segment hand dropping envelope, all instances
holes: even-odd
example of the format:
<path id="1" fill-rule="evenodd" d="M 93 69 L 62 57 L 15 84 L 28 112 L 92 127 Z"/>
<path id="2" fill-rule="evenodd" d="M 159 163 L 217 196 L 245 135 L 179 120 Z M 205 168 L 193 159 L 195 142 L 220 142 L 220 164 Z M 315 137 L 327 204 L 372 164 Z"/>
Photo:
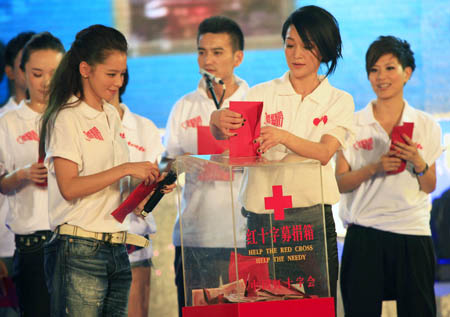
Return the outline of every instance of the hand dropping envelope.
<path id="1" fill-rule="evenodd" d="M 155 182 L 149 185 L 145 185 L 143 181 L 142 183 L 138 185 L 121 205 L 115 210 L 111 214 L 116 220 L 122 223 L 128 214 L 132 212 L 139 204 L 141 202 L 155 189 L 158 184 Z"/>
<path id="2" fill-rule="evenodd" d="M 397 142 L 406 143 L 402 136 L 402 134 L 406 134 L 411 140 L 412 138 L 414 123 L 412 122 L 404 122 L 402 126 L 395 126 L 392 131 L 391 136 L 391 150 L 392 150 L 394 146 L 394 142 Z M 387 174 L 391 175 L 399 173 L 404 171 L 406 166 L 406 161 L 402 160 L 400 167 L 395 171 L 389 172 Z"/>
<path id="3" fill-rule="evenodd" d="M 237 136 L 233 136 L 229 138 L 230 146 L 230 157 L 250 157 L 260 155 L 257 151 L 259 144 L 253 142 L 260 134 L 260 124 L 263 102 L 239 101 L 230 101 L 230 110 L 241 114 L 246 121 L 243 126 L 233 131 L 237 133 Z"/>

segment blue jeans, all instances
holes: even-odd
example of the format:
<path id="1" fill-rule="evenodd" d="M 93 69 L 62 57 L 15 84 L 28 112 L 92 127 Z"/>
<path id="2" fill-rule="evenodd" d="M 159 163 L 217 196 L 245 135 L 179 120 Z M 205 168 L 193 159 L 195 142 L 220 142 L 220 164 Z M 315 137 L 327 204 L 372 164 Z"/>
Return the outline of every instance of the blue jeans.
<path id="1" fill-rule="evenodd" d="M 99 316 L 127 316 L 129 291 L 132 277 L 127 251 L 125 245 L 115 244 L 89 239 L 65 235 L 55 235 L 45 247 L 45 267 L 48 286 L 51 298 L 51 316 L 80 316 L 84 317 Z"/>

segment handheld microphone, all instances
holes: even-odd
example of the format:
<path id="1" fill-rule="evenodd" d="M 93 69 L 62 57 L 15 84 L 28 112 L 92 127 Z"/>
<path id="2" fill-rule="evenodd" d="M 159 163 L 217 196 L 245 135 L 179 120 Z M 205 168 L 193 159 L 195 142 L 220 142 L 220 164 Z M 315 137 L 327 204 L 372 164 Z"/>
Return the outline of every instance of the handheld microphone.
<path id="1" fill-rule="evenodd" d="M 177 177 L 176 173 L 174 171 L 170 170 L 163 180 L 158 183 L 153 193 L 145 205 L 143 210 L 141 211 L 141 215 L 145 217 L 151 212 L 162 198 L 165 195 L 161 191 L 164 186 L 167 185 L 174 183 Z"/>
<path id="2" fill-rule="evenodd" d="M 201 68 L 200 69 L 200 74 L 201 74 L 208 79 L 222 85 L 225 83 L 221 79 L 217 77 L 205 70 Z"/>

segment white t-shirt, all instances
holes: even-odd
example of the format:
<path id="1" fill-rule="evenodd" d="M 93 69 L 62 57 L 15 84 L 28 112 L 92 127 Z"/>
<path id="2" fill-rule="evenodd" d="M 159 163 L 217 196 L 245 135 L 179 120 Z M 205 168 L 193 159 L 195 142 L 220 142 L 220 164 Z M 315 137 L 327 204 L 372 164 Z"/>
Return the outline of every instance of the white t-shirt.
<path id="1" fill-rule="evenodd" d="M 130 154 L 130 162 L 135 162 L 146 161 L 155 162 L 163 152 L 164 148 L 161 141 L 161 137 L 158 129 L 151 120 L 148 119 L 131 112 L 126 105 L 121 104 L 121 107 L 124 111 L 122 122 L 124 132 L 123 136 L 127 142 Z M 145 235 L 156 233 L 156 224 L 152 213 L 143 219 L 132 213 L 130 215 L 130 227 L 129 232 L 134 234 Z M 152 244 L 151 246 L 136 251 L 129 254 L 130 262 L 135 262 L 151 258 L 153 254 Z M 139 179 L 132 183 L 140 184 Z"/>
<path id="2" fill-rule="evenodd" d="M 234 247 L 233 240 L 233 229 L 230 202 L 230 184 L 226 181 L 217 181 L 202 184 L 202 188 L 196 188 L 194 192 L 190 194 L 190 198 L 186 200 L 187 193 L 184 187 L 181 208 L 183 227 L 183 242 L 185 246 L 194 247 Z M 197 126 L 209 126 L 210 116 L 212 112 L 216 110 L 213 100 L 207 97 L 205 79 L 201 79 L 196 90 L 184 96 L 176 103 L 171 112 L 163 140 L 166 149 L 165 156 L 169 158 L 175 158 L 186 153 L 197 154 Z M 235 93 L 223 102 L 222 108 L 229 107 L 229 101 L 242 101 L 249 88 L 246 82 L 239 78 L 234 77 L 239 87 Z M 180 220 L 177 216 L 173 234 L 173 243 L 177 246 L 181 246 L 180 233 Z M 239 191 L 241 175 L 235 174 L 233 191 L 237 193 Z M 245 227 L 244 219 L 241 215 L 236 221 L 238 227 Z M 236 243 L 240 246 L 245 246 L 245 239 L 241 239 Z M 236 200 L 235 209 L 240 214 L 240 205 Z"/>
<path id="3" fill-rule="evenodd" d="M 0 110 L 0 114 L 4 113 L 10 110 L 16 109 L 19 105 L 16 102 L 13 95 L 8 100 L 8 102 L 1 107 Z"/>
<path id="4" fill-rule="evenodd" d="M 0 117 L 0 164 L 6 172 L 11 172 L 18 168 L 38 162 L 39 131 L 41 114 L 34 111 L 26 105 L 25 101 L 22 101 L 18 108 L 9 111 Z M 29 181 L 25 186 L 18 188 L 13 194 L 7 195 L 10 210 L 6 218 L 6 224 L 15 234 L 30 234 L 36 231 L 43 230 L 49 230 L 48 211 L 48 196 L 46 187 L 40 187 Z"/>
<path id="5" fill-rule="evenodd" d="M 123 131 L 121 121 L 117 110 L 111 105 L 105 102 L 103 104 L 103 111 L 98 111 L 83 102 L 79 102 L 79 104 L 68 106 L 60 111 L 56 118 L 51 134 L 50 143 L 46 142 L 47 152 L 45 163 L 48 169 L 49 211 L 51 229 L 54 230 L 57 226 L 65 223 L 77 226 L 89 231 L 98 232 L 115 232 L 129 230 L 129 216 L 121 225 L 111 214 L 120 204 L 125 195 L 129 193 L 128 185 L 129 181 L 127 176 L 111 185 L 93 194 L 67 202 L 62 196 L 58 187 L 53 162 L 53 157 L 60 157 L 72 161 L 78 165 L 78 176 L 85 176 L 98 173 L 129 161 L 129 151 L 125 140 L 120 136 Z M 70 101 L 77 100 L 73 97 Z"/>
<path id="6" fill-rule="evenodd" d="M 408 162 L 406 169 L 402 172 L 394 175 L 379 174 L 360 184 L 360 186 L 349 193 L 343 194 L 340 204 L 340 214 L 345 226 L 351 223 L 401 234 L 418 235 L 431 235 L 430 226 L 430 213 L 431 207 L 429 195 L 420 190 L 418 179 L 412 172 L 413 166 Z M 352 170 L 357 170 L 371 163 L 378 161 L 380 156 L 388 152 L 391 142 L 390 137 L 373 116 L 373 101 L 362 110 L 356 113 L 355 117 L 357 126 L 356 141 L 352 146 L 342 152 Z M 442 155 L 441 139 L 441 131 L 439 125 L 427 114 L 412 107 L 404 100 L 405 105 L 399 126 L 405 122 L 414 122 L 413 134 L 412 138 L 413 142 L 418 143 L 418 152 L 430 167 Z"/>
<path id="7" fill-rule="evenodd" d="M 354 103 L 351 95 L 330 85 L 327 78 L 321 77 L 319 86 L 302 100 L 302 96 L 295 92 L 289 79 L 289 70 L 280 78 L 251 87 L 246 99 L 250 101 L 263 101 L 263 107 L 261 121 L 261 126 L 272 126 L 288 131 L 296 136 L 315 142 L 319 142 L 322 136 L 327 134 L 337 138 L 342 147 L 346 147 L 348 136 L 353 134 L 354 124 L 353 118 L 354 110 Z M 322 202 L 320 175 L 320 163 L 314 166 L 300 165 L 294 171 L 290 168 L 252 169 L 246 169 L 244 184 L 240 194 L 240 200 L 247 210 L 257 213 L 270 213 L 274 211 L 265 209 L 264 200 L 260 197 L 269 197 L 273 195 L 271 186 L 267 186 L 268 182 L 274 185 L 283 185 L 283 194 L 292 196 L 293 207 L 309 207 Z M 331 161 L 322 168 L 323 203 L 332 205 L 339 201 L 339 193 Z M 266 152 L 263 156 L 268 158 L 279 157 L 293 152 L 280 143 Z"/>
<path id="8" fill-rule="evenodd" d="M 15 247 L 14 237 L 14 233 L 9 230 L 6 226 L 6 217 L 9 211 L 9 205 L 6 196 L 0 193 L 0 257 L 12 257 L 14 253 Z M 18 108 L 13 96 L 11 96 L 8 101 L 4 106 L 0 108 L 0 116 L 10 110 Z M 5 173 L 2 170 L 0 174 Z"/>

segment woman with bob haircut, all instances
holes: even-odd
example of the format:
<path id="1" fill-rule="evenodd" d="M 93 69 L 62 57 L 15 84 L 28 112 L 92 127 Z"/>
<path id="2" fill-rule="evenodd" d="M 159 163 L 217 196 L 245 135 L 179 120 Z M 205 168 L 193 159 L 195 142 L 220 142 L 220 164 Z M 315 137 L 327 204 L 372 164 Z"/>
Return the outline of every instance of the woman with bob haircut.
<path id="1" fill-rule="evenodd" d="M 250 101 L 263 101 L 263 111 L 266 119 L 261 121 L 262 126 L 260 136 L 254 140 L 260 143 L 258 151 L 264 156 L 279 152 L 289 153 L 306 158 L 319 161 L 323 169 L 323 181 L 330 290 L 331 296 L 336 297 L 338 270 L 338 257 L 335 226 L 331 206 L 339 200 L 339 192 L 330 160 L 339 148 L 345 146 L 347 134 L 352 134 L 354 105 L 351 95 L 330 85 L 327 77 L 335 71 L 338 60 L 341 56 L 341 39 L 337 21 L 328 11 L 316 6 L 305 6 L 294 11 L 284 23 L 281 34 L 283 40 L 285 57 L 289 70 L 282 77 L 257 85 L 249 90 L 246 99 Z M 233 130 L 245 124 L 240 114 L 226 109 L 214 111 L 211 117 L 211 130 L 217 138 L 227 138 L 234 135 Z M 277 221 L 277 225 L 298 222 L 304 213 L 322 213 L 321 200 L 313 201 L 300 198 L 296 208 L 285 209 L 285 221 Z M 247 218 L 249 229 L 268 227 L 267 214 L 257 210 L 247 210 L 245 201 L 243 212 Z M 267 118 L 271 114 L 281 115 L 283 119 L 276 122 L 268 122 Z M 328 68 L 325 75 L 318 75 L 321 64 Z M 248 182 L 246 190 L 251 189 L 253 185 Z M 298 179 L 292 188 L 298 188 Z M 282 186 L 288 185 L 286 179 Z M 256 175 L 253 180 L 258 181 Z M 317 118 L 322 118 L 318 123 Z M 298 197 L 302 196 L 300 191 Z"/>
<path id="2" fill-rule="evenodd" d="M 429 195 L 436 187 L 436 175 L 435 162 L 442 153 L 440 127 L 431 116 L 410 106 L 404 98 L 404 86 L 410 79 L 415 67 L 414 55 L 408 42 L 392 36 L 381 36 L 368 47 L 366 55 L 366 69 L 369 81 L 377 98 L 356 114 L 356 141 L 353 146 L 337 153 L 336 175 L 340 191 L 344 193 L 340 206 L 340 215 L 347 229 L 343 252 L 340 283 L 346 316 L 381 316 L 382 300 L 397 300 L 397 316 L 436 316 L 434 288 L 434 273 L 435 261 L 430 228 L 430 206 Z M 401 132 L 402 141 L 395 137 L 393 131 L 408 124 L 413 124 L 412 137 Z M 402 170 L 401 163 L 406 164 Z"/>

